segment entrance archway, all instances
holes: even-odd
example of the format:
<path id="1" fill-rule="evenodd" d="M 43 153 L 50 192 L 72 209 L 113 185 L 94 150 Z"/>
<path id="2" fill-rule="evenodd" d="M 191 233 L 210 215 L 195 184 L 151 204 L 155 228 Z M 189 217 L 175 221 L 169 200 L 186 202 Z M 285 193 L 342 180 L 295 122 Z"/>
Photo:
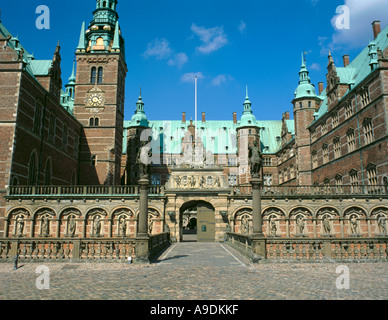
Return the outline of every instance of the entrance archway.
<path id="1" fill-rule="evenodd" d="M 191 201 L 184 204 L 180 209 L 181 241 L 213 242 L 215 241 L 215 210 L 213 206 L 209 203 L 204 201 Z"/>

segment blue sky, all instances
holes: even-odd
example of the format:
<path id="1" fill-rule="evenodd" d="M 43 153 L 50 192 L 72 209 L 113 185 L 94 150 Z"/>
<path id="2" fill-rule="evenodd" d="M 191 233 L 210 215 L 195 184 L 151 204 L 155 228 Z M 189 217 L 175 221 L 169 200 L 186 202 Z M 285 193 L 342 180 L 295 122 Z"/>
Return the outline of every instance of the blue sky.
<path id="1" fill-rule="evenodd" d="M 342 66 L 342 55 L 349 54 L 352 60 L 373 37 L 371 22 L 380 19 L 383 28 L 388 24 L 388 4 L 386 0 L 296 0 L 261 1 L 251 0 L 165 0 L 119 1 L 118 10 L 122 31 L 126 41 L 126 58 L 129 72 L 126 81 L 126 120 L 133 115 L 141 84 L 147 117 L 151 120 L 181 120 L 181 111 L 187 112 L 188 119 L 194 118 L 194 73 L 199 76 L 198 108 L 199 114 L 206 111 L 208 120 L 232 120 L 232 111 L 241 116 L 246 84 L 257 120 L 279 120 L 285 111 L 292 111 L 293 94 L 298 84 L 298 73 L 300 69 L 302 51 L 307 52 L 306 59 L 312 81 L 316 86 L 319 81 L 325 82 L 328 50 L 331 49 L 337 65 Z M 62 74 L 64 85 L 70 75 L 75 49 L 77 45 L 82 21 L 89 23 L 92 19 L 92 13 L 95 8 L 95 0 L 72 1 L 35 0 L 29 1 L 4 1 L 1 5 L 1 21 L 14 36 L 18 35 L 23 46 L 38 59 L 51 59 L 59 39 L 61 44 L 62 64 Z M 342 30 L 335 29 L 336 8 L 341 5 L 347 5 L 350 10 L 350 29 Z M 50 30 L 38 30 L 34 24 L 39 15 L 34 12 L 39 5 L 47 5 L 50 9 Z"/>

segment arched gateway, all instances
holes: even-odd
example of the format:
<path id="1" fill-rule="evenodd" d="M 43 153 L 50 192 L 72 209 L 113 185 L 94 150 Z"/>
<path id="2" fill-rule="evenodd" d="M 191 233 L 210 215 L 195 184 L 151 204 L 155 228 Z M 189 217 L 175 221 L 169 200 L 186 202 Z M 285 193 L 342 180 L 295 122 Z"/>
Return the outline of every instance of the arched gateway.
<path id="1" fill-rule="evenodd" d="M 215 241 L 215 237 L 216 235 L 215 230 L 216 222 L 215 215 L 215 211 L 214 207 L 210 203 L 203 201 L 192 200 L 184 204 L 180 209 L 180 225 L 182 226 L 181 235 L 181 241 L 213 242 Z"/>

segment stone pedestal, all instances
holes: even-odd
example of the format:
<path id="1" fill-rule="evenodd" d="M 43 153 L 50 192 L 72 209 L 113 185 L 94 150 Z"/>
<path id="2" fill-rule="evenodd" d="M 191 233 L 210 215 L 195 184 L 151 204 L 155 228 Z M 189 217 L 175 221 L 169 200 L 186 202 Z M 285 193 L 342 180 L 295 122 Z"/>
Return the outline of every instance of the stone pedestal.
<path id="1" fill-rule="evenodd" d="M 148 196 L 149 180 L 147 179 L 142 178 L 139 182 L 140 188 L 140 193 L 139 210 L 138 229 L 137 238 L 148 239 L 149 239 L 148 228 Z"/>
<path id="2" fill-rule="evenodd" d="M 253 236 L 256 238 L 264 238 L 263 229 L 262 205 L 261 203 L 261 192 L 263 181 L 259 178 L 254 178 L 251 180 L 252 190 L 252 205 L 253 213 L 252 211 L 253 217 Z"/>
<path id="3" fill-rule="evenodd" d="M 253 263 L 257 263 L 267 258 L 266 249 L 266 239 L 260 236 L 253 236 L 252 239 L 252 255 L 251 259 Z"/>
<path id="4" fill-rule="evenodd" d="M 149 179 L 143 178 L 139 180 L 140 190 L 139 212 L 138 227 L 138 233 L 137 233 L 135 249 L 136 253 L 136 257 L 135 261 L 139 263 L 149 263 L 149 259 L 150 249 L 149 247 L 150 243 L 150 237 L 148 231 L 148 197 Z"/>

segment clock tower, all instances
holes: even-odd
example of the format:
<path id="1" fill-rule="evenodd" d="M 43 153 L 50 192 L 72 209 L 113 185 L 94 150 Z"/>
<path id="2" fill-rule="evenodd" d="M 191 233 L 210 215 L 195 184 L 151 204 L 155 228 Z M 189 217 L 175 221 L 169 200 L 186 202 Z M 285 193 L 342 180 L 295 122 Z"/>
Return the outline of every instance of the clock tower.
<path id="1" fill-rule="evenodd" d="M 127 71 L 125 59 L 125 47 L 118 20 L 118 15 L 116 11 L 117 0 L 97 0 L 96 9 L 93 13 L 94 18 L 88 26 L 83 23 L 76 53 L 77 68 L 75 90 L 74 115 L 83 126 L 83 134 L 81 138 L 79 178 L 79 185 L 114 185 L 120 184 L 120 174 L 123 134 L 124 106 L 125 80 Z"/>

